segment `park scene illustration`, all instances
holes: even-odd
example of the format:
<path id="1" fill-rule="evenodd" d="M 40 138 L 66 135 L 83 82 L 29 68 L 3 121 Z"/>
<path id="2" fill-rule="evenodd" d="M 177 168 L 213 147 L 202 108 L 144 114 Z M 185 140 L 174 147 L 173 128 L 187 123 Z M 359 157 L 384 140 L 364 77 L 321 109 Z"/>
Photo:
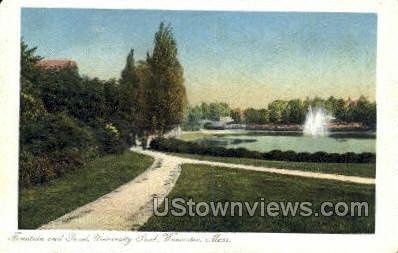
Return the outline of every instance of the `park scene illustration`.
<path id="1" fill-rule="evenodd" d="M 377 18 L 375 14 L 345 13 L 185 11 L 23 8 L 21 15 L 21 36 L 19 194 L 18 223 L 19 229 L 73 229 L 92 230 L 311 233 L 375 233 L 376 127 L 376 60 Z M 204 211 L 197 206 L 195 215 L 176 215 L 171 212 L 165 213 L 177 197 L 187 201 L 229 203 L 234 200 L 252 208 L 259 203 L 276 203 L 282 214 L 264 216 L 261 209 L 236 207 L 237 215 L 201 215 Z M 300 215 L 283 215 L 283 204 L 288 203 L 311 203 L 311 209 Z M 366 215 L 353 215 L 356 207 L 348 203 L 366 203 Z M 327 201 L 330 215 L 317 215 Z"/>

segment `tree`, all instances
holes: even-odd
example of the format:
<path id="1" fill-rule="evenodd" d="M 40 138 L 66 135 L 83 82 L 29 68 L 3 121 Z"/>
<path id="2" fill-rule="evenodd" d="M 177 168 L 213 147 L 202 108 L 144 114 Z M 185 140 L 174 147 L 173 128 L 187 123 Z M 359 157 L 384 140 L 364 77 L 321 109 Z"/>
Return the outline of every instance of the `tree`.
<path id="1" fill-rule="evenodd" d="M 335 118 L 340 121 L 344 121 L 345 113 L 346 112 L 345 103 L 344 99 L 340 99 L 342 98 L 336 100 L 334 115 Z"/>
<path id="2" fill-rule="evenodd" d="M 209 119 L 209 110 L 210 112 L 209 105 L 207 103 L 203 102 L 202 102 L 199 107 L 202 114 L 202 119 Z"/>
<path id="3" fill-rule="evenodd" d="M 268 105 L 269 117 L 270 122 L 275 123 L 282 123 L 283 119 L 282 117 L 284 112 L 287 105 L 287 102 L 282 100 L 275 100 Z"/>
<path id="4" fill-rule="evenodd" d="M 285 113 L 284 113 L 286 116 L 282 118 L 285 118 L 284 122 L 287 123 L 301 124 L 304 122 L 305 118 L 305 109 L 303 103 L 300 99 L 295 99 L 288 101 L 287 105 L 285 109 Z"/>
<path id="5" fill-rule="evenodd" d="M 253 108 L 249 108 L 244 111 L 245 124 L 264 124 L 268 123 L 269 119 L 268 111 L 265 109 L 260 109 L 258 110 Z"/>
<path id="6" fill-rule="evenodd" d="M 370 126 L 375 126 L 376 124 L 376 104 L 374 103 L 369 102 L 366 97 L 362 96 L 360 96 L 358 100 L 356 102 L 355 106 L 352 110 L 352 117 L 355 122 L 359 122 L 365 125 Z"/>
<path id="7" fill-rule="evenodd" d="M 237 108 L 231 111 L 231 117 L 234 121 L 234 123 L 238 124 L 242 123 L 243 119 L 242 118 L 243 114 L 240 108 Z"/>
<path id="8" fill-rule="evenodd" d="M 182 129 L 188 131 L 196 131 L 200 129 L 200 121 L 202 117 L 202 113 L 201 112 L 200 107 L 193 107 L 189 106 L 185 115 L 182 125 Z"/>
<path id="9" fill-rule="evenodd" d="M 221 116 L 220 113 L 220 109 L 217 103 L 210 103 L 209 106 L 208 115 L 206 117 L 207 119 L 215 121 L 219 121 Z"/>
<path id="10" fill-rule="evenodd" d="M 219 116 L 222 117 L 227 117 L 231 116 L 231 112 L 232 110 L 228 104 L 226 103 L 218 103 L 217 107 L 218 107 Z"/>
<path id="11" fill-rule="evenodd" d="M 120 86 L 119 93 L 119 103 L 120 111 L 119 128 L 124 128 L 124 131 L 122 131 L 122 139 L 126 139 L 128 144 L 136 145 L 136 139 L 137 131 L 135 130 L 139 127 L 135 124 L 143 106 L 138 103 L 139 97 L 141 94 L 139 90 L 139 79 L 137 73 L 135 64 L 134 51 L 135 50 L 131 49 L 127 57 L 125 66 L 121 73 L 121 77 L 119 81 Z"/>
<path id="12" fill-rule="evenodd" d="M 220 117 L 224 117 L 231 116 L 231 111 L 232 111 L 230 107 L 227 103 L 221 103 L 213 102 L 209 104 L 202 102 L 200 106 L 200 109 L 202 113 L 202 119 L 204 119 L 216 121 L 220 120 Z"/>
<path id="13" fill-rule="evenodd" d="M 146 74 L 142 77 L 142 84 L 144 100 L 144 104 L 139 105 L 143 109 L 140 114 L 145 113 L 145 121 L 140 128 L 143 135 L 144 147 L 146 144 L 146 139 L 151 135 L 162 135 L 175 128 L 182 122 L 184 115 L 184 109 L 187 103 L 186 93 L 183 76 L 183 69 L 177 57 L 177 46 L 170 26 L 165 26 L 164 23 L 161 23 L 158 30 L 155 35 L 154 42 L 154 48 L 152 54 L 147 54 L 146 64 L 141 66 L 141 74 Z"/>
<path id="14" fill-rule="evenodd" d="M 376 126 L 377 120 L 377 112 L 376 103 L 374 102 L 371 103 L 370 102 L 367 108 L 367 112 L 366 117 L 363 122 L 364 124 L 373 128 L 377 127 Z"/>
<path id="15" fill-rule="evenodd" d="M 316 96 L 316 97 L 313 98 L 311 102 L 312 109 L 313 108 L 324 108 L 325 106 L 325 100 L 321 98 Z"/>
<path id="16" fill-rule="evenodd" d="M 62 68 L 41 68 L 37 76 L 34 81 L 38 87 L 37 88 L 43 102 L 47 111 L 51 113 L 58 113 L 67 111 L 73 113 L 81 100 L 81 95 L 85 95 L 81 76 L 79 75 L 77 67 L 73 66 L 66 66 Z"/>
<path id="17" fill-rule="evenodd" d="M 208 114 L 204 116 L 206 117 L 204 118 L 211 120 L 216 121 L 220 120 L 220 117 L 225 117 L 230 116 L 231 112 L 231 109 L 228 104 L 224 103 L 210 103 L 208 106 Z"/>
<path id="18" fill-rule="evenodd" d="M 27 44 L 22 40 L 21 41 L 21 78 L 24 78 L 28 80 L 33 81 L 39 74 L 39 69 L 37 66 L 38 60 L 39 62 L 42 58 L 43 57 L 36 55 L 36 53 L 37 47 L 29 48 Z"/>
<path id="19" fill-rule="evenodd" d="M 98 100 L 89 98 L 90 92 L 86 91 L 75 68 L 55 69 L 42 69 L 37 64 L 41 57 L 35 55 L 35 48 L 29 48 L 25 43 L 21 41 L 21 92 L 20 97 L 21 101 L 20 116 L 20 149 L 19 170 L 20 184 L 24 186 L 32 184 L 42 183 L 62 174 L 69 168 L 78 166 L 84 161 L 97 154 L 97 142 L 93 129 L 87 126 L 80 118 L 87 120 L 86 109 L 90 108 L 90 116 L 93 110 L 94 114 L 98 107 L 91 104 L 86 108 L 80 108 L 76 106 L 77 101 L 87 97 L 87 101 L 95 102 Z"/>

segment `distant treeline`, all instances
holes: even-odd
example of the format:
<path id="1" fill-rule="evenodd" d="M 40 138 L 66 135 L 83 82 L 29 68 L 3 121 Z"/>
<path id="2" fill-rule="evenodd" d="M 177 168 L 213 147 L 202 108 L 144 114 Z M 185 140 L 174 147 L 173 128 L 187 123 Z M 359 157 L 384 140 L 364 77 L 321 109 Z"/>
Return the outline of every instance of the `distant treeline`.
<path id="1" fill-rule="evenodd" d="M 117 80 L 113 79 L 104 81 L 96 78 L 83 77 L 78 72 L 77 66 L 71 65 L 60 67 L 44 67 L 39 62 L 42 58 L 35 53 L 36 48 L 30 48 L 23 41 L 21 42 L 20 147 L 19 173 L 21 186 L 43 183 L 62 174 L 66 171 L 77 167 L 89 159 L 110 153 L 120 152 L 135 144 L 138 138 L 145 144 L 149 135 L 161 135 L 181 123 L 183 116 L 183 109 L 186 105 L 185 88 L 183 84 L 183 71 L 178 61 L 176 44 L 170 28 L 161 24 L 158 31 L 155 35 L 153 52 L 147 54 L 147 59 L 135 63 L 133 49 L 128 55 L 125 67 L 121 72 L 121 78 Z"/>
<path id="2" fill-rule="evenodd" d="M 285 100 L 276 100 L 268 104 L 267 108 L 260 109 L 248 108 L 244 109 L 238 108 L 232 109 L 227 103 L 203 103 L 200 105 L 189 107 L 186 111 L 183 124 L 183 130 L 198 130 L 201 120 L 205 119 L 210 120 L 217 121 L 222 117 L 230 117 L 238 124 L 265 124 L 269 123 L 280 124 L 303 124 L 305 120 L 305 116 L 310 106 L 313 108 L 322 108 L 334 117 L 339 122 L 349 123 L 356 122 L 372 128 L 376 126 L 376 103 L 369 101 L 365 96 L 360 96 L 357 100 L 337 98 L 331 96 L 326 99 L 316 97 L 312 99 L 308 98 L 304 100 L 299 99 Z"/>
<path id="3" fill-rule="evenodd" d="M 228 148 L 211 145 L 207 145 L 175 139 L 158 138 L 151 141 L 150 148 L 159 151 L 181 153 L 226 157 L 234 157 L 249 158 L 267 160 L 292 161 L 293 162 L 306 162 L 329 163 L 375 163 L 376 155 L 373 153 L 356 153 L 350 152 L 341 154 L 335 153 L 329 153 L 321 151 L 313 153 L 289 151 L 273 150 L 269 152 L 261 152 L 248 150 L 244 148 Z"/>

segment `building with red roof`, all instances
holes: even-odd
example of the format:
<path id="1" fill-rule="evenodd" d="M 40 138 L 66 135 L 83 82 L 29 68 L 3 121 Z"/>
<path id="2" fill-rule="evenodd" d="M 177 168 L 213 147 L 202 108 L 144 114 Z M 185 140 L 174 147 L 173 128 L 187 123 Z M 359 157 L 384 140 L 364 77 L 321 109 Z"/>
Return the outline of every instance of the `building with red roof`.
<path id="1" fill-rule="evenodd" d="M 62 59 L 43 59 L 38 62 L 38 66 L 47 69 L 55 69 L 72 68 L 76 68 L 77 66 L 76 62 L 72 60 Z"/>

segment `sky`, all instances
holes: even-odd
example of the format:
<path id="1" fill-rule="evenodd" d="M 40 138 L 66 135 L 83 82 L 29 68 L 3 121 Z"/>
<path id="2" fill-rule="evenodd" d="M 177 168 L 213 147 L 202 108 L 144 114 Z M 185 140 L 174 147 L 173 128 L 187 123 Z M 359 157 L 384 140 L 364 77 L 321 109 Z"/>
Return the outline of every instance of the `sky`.
<path id="1" fill-rule="evenodd" d="M 361 94 L 374 101 L 375 94 L 377 18 L 376 14 L 352 13 L 259 12 L 162 11 L 156 10 L 111 10 L 89 9 L 42 9 L 23 8 L 21 28 L 24 41 L 31 47 L 36 46 L 38 54 L 46 58 L 75 60 L 82 75 L 104 79 L 119 78 L 130 49 L 134 48 L 136 60 L 145 59 L 146 52 L 152 50 L 154 33 L 158 30 L 160 22 L 170 23 L 177 43 L 179 60 L 184 68 L 185 83 L 189 102 L 194 105 L 204 102 L 225 102 L 234 107 L 247 107 L 262 108 L 275 99 L 284 99 L 332 96 L 346 98 L 358 98 Z"/>

